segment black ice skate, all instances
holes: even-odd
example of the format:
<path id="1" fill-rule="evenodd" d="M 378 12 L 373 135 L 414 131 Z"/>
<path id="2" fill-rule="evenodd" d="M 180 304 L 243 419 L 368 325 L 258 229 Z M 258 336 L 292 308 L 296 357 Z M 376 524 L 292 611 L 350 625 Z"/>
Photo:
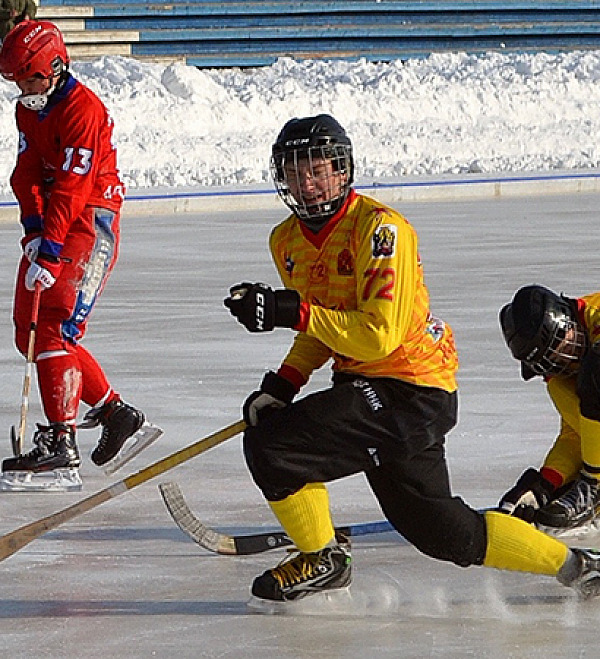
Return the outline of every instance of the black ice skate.
<path id="1" fill-rule="evenodd" d="M 600 488 L 597 480 L 581 475 L 563 495 L 538 510 L 535 517 L 536 523 L 544 527 L 567 529 L 572 529 L 580 526 L 594 519 L 600 512 Z"/>
<path id="2" fill-rule="evenodd" d="M 349 546 L 339 544 L 332 547 L 327 547 L 318 552 L 312 553 L 297 552 L 292 556 L 283 561 L 276 567 L 267 571 L 255 579 L 251 590 L 253 597 L 263 600 L 282 602 L 296 600 L 316 593 L 346 588 L 351 582 L 351 556 Z"/>
<path id="3" fill-rule="evenodd" d="M 122 466 L 158 438 L 162 433 L 161 429 L 145 422 L 144 414 L 130 405 L 120 400 L 115 400 L 100 407 L 91 409 L 85 416 L 80 428 L 92 428 L 99 425 L 103 426 L 102 433 L 97 445 L 91 455 L 92 461 L 99 466 L 104 466 L 104 471 L 108 474 L 112 473 Z"/>
<path id="4" fill-rule="evenodd" d="M 73 427 L 60 423 L 47 426 L 39 424 L 33 438 L 34 447 L 29 453 L 5 459 L 2 464 L 2 475 L 0 479 L 0 490 L 7 491 L 56 491 L 81 490 L 82 484 L 79 474 L 80 458 L 75 439 L 75 432 Z"/>
<path id="5" fill-rule="evenodd" d="M 558 573 L 557 578 L 562 584 L 570 587 L 576 590 L 582 599 L 588 599 L 600 595 L 600 550 L 592 549 L 571 548 L 571 554 L 564 565 Z"/>

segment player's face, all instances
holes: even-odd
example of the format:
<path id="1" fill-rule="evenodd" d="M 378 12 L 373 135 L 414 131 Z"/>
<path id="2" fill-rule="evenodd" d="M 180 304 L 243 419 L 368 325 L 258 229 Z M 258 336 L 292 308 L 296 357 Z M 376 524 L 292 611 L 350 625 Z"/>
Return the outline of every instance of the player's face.
<path id="1" fill-rule="evenodd" d="M 566 331 L 564 337 L 557 346 L 554 352 L 552 359 L 559 367 L 572 367 L 582 358 L 582 347 L 583 343 L 576 326 L 572 324 Z"/>
<path id="2" fill-rule="evenodd" d="M 25 79 L 17 81 L 17 85 L 24 96 L 29 95 L 45 94 L 51 87 L 53 83 L 53 78 L 45 78 L 38 74 L 35 75 Z"/>
<path id="3" fill-rule="evenodd" d="M 565 328 L 562 338 L 555 337 L 551 345 L 546 351 L 542 359 L 538 362 L 529 365 L 536 373 L 544 375 L 551 374 L 564 374 L 569 375 L 578 371 L 581 365 L 581 361 L 585 354 L 587 344 L 584 331 L 576 322 L 569 325 L 571 326 Z"/>
<path id="4" fill-rule="evenodd" d="M 335 171 L 331 160 L 322 158 L 300 159 L 297 163 L 291 162 L 286 163 L 284 168 L 286 180 L 290 191 L 294 198 L 308 207 L 315 206 L 338 198 L 342 192 L 342 186 L 345 181 L 346 174 L 341 174 Z"/>

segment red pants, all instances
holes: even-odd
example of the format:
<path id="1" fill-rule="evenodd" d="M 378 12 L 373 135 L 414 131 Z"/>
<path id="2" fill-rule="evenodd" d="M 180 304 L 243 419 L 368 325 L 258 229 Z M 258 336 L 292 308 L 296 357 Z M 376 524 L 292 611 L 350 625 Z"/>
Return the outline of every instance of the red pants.
<path id="1" fill-rule="evenodd" d="M 41 398 L 46 416 L 50 422 L 75 423 L 80 399 L 90 406 L 109 400 L 111 388 L 104 372 L 93 356 L 77 342 L 85 335 L 89 315 L 108 278 L 117 259 L 119 215 L 102 209 L 85 208 L 85 225 L 94 228 L 68 234 L 61 254 L 63 267 L 54 285 L 41 293 L 34 352 Z M 15 327 L 15 342 L 18 350 L 26 356 L 30 330 L 33 293 L 25 288 L 24 281 L 30 263 L 24 256 L 19 264 L 14 300 L 13 319 Z M 77 226 L 85 226 L 78 221 Z"/>

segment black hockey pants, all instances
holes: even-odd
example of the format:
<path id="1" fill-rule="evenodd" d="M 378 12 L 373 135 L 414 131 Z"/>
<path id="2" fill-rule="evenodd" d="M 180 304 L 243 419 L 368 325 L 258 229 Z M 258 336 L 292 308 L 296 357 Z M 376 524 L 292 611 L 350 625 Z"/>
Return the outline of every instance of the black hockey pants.
<path id="1" fill-rule="evenodd" d="M 397 530 L 420 551 L 434 558 L 451 561 L 461 566 L 482 564 L 487 546 L 484 516 L 468 506 L 462 499 L 451 495 L 444 447 L 445 435 L 457 422 L 457 394 L 434 388 L 418 386 L 388 378 L 366 378 L 335 374 L 333 387 L 307 396 L 270 415 L 257 426 L 247 428 L 244 437 L 244 450 L 247 463 L 255 481 L 268 501 L 281 500 L 309 483 L 330 481 L 364 471 L 385 515 Z"/>

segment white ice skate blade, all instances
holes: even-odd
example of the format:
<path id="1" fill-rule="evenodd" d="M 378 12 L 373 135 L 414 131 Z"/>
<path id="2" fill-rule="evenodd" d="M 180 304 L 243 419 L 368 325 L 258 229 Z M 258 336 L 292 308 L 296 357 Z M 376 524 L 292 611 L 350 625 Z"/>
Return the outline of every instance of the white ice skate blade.
<path id="1" fill-rule="evenodd" d="M 156 440 L 163 434 L 163 430 L 157 426 L 149 423 L 144 423 L 132 436 L 128 438 L 118 454 L 104 465 L 101 467 L 106 475 L 111 475 L 131 460 Z"/>
<path id="2" fill-rule="evenodd" d="M 549 527 L 542 525 L 537 525 L 537 528 L 546 534 L 565 541 L 585 539 L 600 534 L 600 518 L 595 518 L 576 527 L 570 528 Z"/>
<path id="3" fill-rule="evenodd" d="M 300 615 L 304 616 L 313 615 L 346 615 L 351 612 L 355 603 L 349 585 L 348 587 L 314 593 L 297 600 L 287 601 L 278 601 L 259 598 L 252 596 L 246 606 L 253 612 L 270 615 Z"/>
<path id="4" fill-rule="evenodd" d="M 19 471 L 12 471 L 2 472 L 0 479 L 0 491 L 5 492 L 70 492 L 81 491 L 83 485 L 78 468 L 66 468 L 43 472 Z"/>

